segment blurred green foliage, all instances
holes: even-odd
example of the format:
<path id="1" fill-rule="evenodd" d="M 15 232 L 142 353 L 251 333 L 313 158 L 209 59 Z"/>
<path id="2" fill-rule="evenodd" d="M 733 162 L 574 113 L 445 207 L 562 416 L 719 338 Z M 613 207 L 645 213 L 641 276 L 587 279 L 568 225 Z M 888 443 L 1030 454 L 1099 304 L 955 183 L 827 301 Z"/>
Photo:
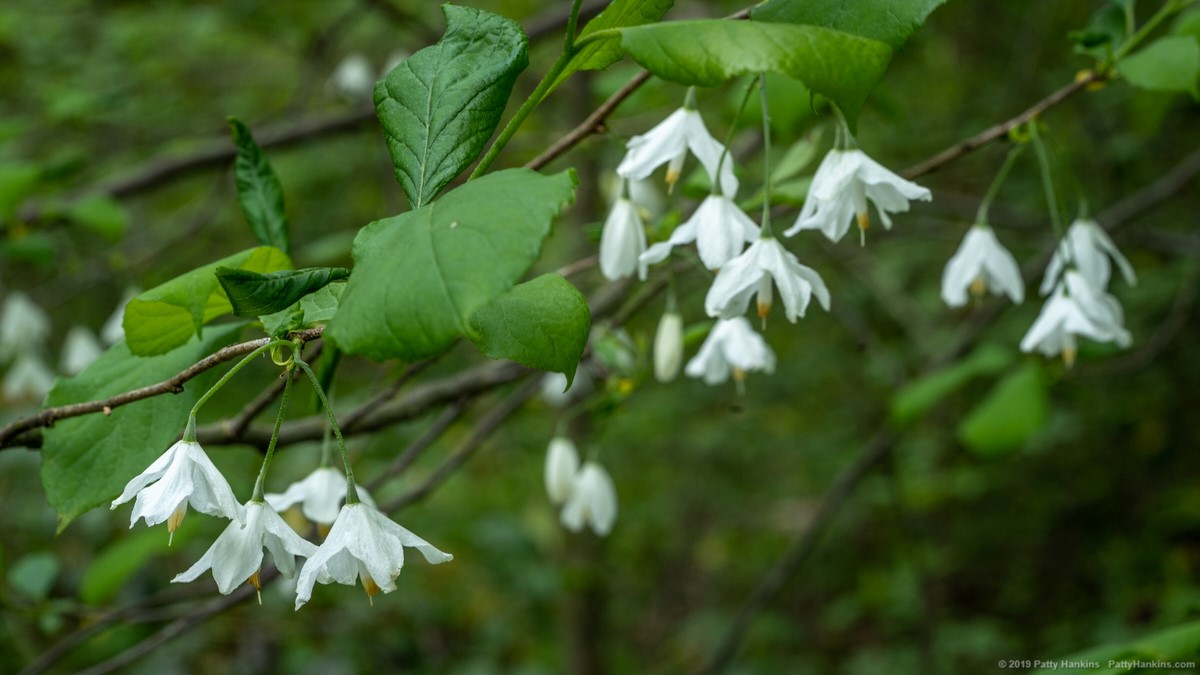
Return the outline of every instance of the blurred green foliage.
<path id="1" fill-rule="evenodd" d="M 774 376 L 751 376 L 745 396 L 690 380 L 655 384 L 646 353 L 664 303 L 656 298 L 609 342 L 605 369 L 580 372 L 578 386 L 596 392 L 587 414 L 570 422 L 582 452 L 602 459 L 617 484 L 621 515 L 608 539 L 566 534 L 542 491 L 541 460 L 560 411 L 539 400 L 524 408 L 433 496 L 397 514 L 398 521 L 456 558 L 436 568 L 415 560 L 398 580 L 399 590 L 369 605 L 360 588 L 324 585 L 298 614 L 284 583 L 264 587 L 262 606 L 245 602 L 184 632 L 129 668 L 133 671 L 348 673 L 370 671 L 449 673 L 690 672 L 702 663 L 757 583 L 811 519 L 834 478 L 878 429 L 891 424 L 901 439 L 892 454 L 858 487 L 801 571 L 752 626 L 732 673 L 992 673 L 998 658 L 1049 660 L 1155 642 L 1144 637 L 1200 618 L 1200 428 L 1195 419 L 1200 377 L 1195 288 L 1200 277 L 1196 177 L 1166 200 L 1136 207 L 1113 237 L 1138 270 L 1139 286 L 1114 285 L 1135 340 L 1129 352 L 1084 343 L 1074 370 L 1016 350 L 1039 304 L 1003 305 L 980 339 L 1008 356 L 944 360 L 990 305 L 948 311 L 938 300 L 938 281 L 1006 150 L 997 143 L 921 179 L 935 199 L 869 236 L 868 248 L 801 237 L 788 245 L 831 286 L 833 313 L 813 312 L 795 327 L 773 314 L 765 331 L 780 360 Z M 328 84 L 344 57 L 361 52 L 375 68 L 436 41 L 444 28 L 437 4 L 407 0 L 338 0 L 320 3 L 9 0 L 0 8 L 0 290 L 24 289 L 51 314 L 57 337 L 78 323 L 98 330 L 129 287 L 149 288 L 256 243 L 237 205 L 231 161 L 110 199 L 96 190 L 139 175 L 139 169 L 230 146 L 225 119 L 234 114 L 256 133 L 367 110 L 369 101 Z M 202 553 L 225 525 L 193 513 L 168 549 L 165 530 L 127 531 L 125 510 L 85 513 L 59 536 L 39 484 L 37 452 L 0 451 L 5 536 L 0 544 L 0 671 L 14 672 L 75 631 L 160 592 L 179 602 L 137 610 L 69 653 L 58 669 L 74 672 L 119 654 L 216 594 L 208 578 L 179 589 L 168 582 Z M 1091 13 L 1106 3 L 949 2 L 899 51 L 859 120 L 859 145 L 894 170 L 911 164 L 1028 107 L 1092 64 L 1067 35 L 1097 29 Z M 1200 146 L 1196 104 L 1186 95 L 1140 91 L 1119 80 L 1070 99 L 1042 117 L 1055 151 L 1096 214 L 1153 184 Z M 407 208 L 378 125 L 368 122 L 266 151 L 282 186 L 296 266 L 350 266 L 350 243 L 359 227 Z M 576 202 L 556 227 L 534 275 L 595 252 L 595 227 L 607 210 L 602 191 L 630 136 L 646 131 L 682 102 L 683 88 L 652 81 L 621 105 L 607 129 L 546 169 L 576 168 L 582 181 Z M 557 139 L 637 71 L 628 61 L 560 85 L 514 139 L 495 167 L 520 165 Z M 1020 261 L 1033 261 L 1053 240 L 1036 168 L 1028 152 L 992 207 L 992 224 Z M 771 82 L 775 148 L 833 136 L 802 85 Z M 359 477 L 375 476 L 435 419 L 430 415 L 351 441 Z M 384 502 L 418 484 L 471 432 L 471 423 L 507 389 L 470 409 L 413 467 L 374 492 Z M 348 410 L 389 385 L 401 369 L 345 357 L 337 373 L 336 406 Z M 203 415 L 202 424 L 235 414 L 277 375 L 266 363 L 248 367 Z M 698 93 L 699 106 L 718 139 L 732 123 L 742 88 L 737 84 Z M 253 447 L 213 447 L 209 453 L 243 496 L 261 457 Z M 732 139 L 745 186 L 760 184 L 754 108 L 742 116 Z M 558 55 L 560 31 L 531 43 L 529 71 L 517 80 L 509 115 Z M 320 455 L 317 443 L 284 448 L 272 471 L 273 490 L 309 473 Z M 526 0 L 468 2 L 530 27 L 561 8 Z M 674 284 L 687 324 L 699 323 L 708 276 L 689 272 Z M 735 2 L 677 2 L 668 19 L 716 17 L 744 8 Z M 460 346 L 421 376 L 449 375 L 479 358 Z M 696 204 L 684 189 L 654 223 L 677 223 Z M 1163 31 L 1194 36 L 1200 15 L 1193 10 Z M 5 402 L 0 424 L 33 410 L 29 403 Z M 794 150 L 797 181 L 813 170 L 803 148 Z M 294 397 L 293 415 L 312 414 L 308 393 Z M 572 279 L 587 292 L 602 286 L 597 273 Z M 976 452 L 1002 432 L 1012 434 L 997 452 Z"/>

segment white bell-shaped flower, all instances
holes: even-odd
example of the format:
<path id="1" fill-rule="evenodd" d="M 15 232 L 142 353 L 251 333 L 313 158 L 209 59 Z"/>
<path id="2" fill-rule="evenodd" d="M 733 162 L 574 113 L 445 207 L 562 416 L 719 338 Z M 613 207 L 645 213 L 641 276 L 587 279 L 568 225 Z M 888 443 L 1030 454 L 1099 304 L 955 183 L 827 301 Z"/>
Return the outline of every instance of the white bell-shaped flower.
<path id="1" fill-rule="evenodd" d="M 1111 262 L 1116 264 L 1128 284 L 1136 285 L 1136 278 L 1132 266 L 1120 252 L 1104 230 L 1094 220 L 1078 219 L 1071 224 L 1049 263 L 1039 292 L 1044 295 L 1053 290 L 1066 266 L 1073 266 L 1096 289 L 1106 289 L 1111 277 Z"/>
<path id="2" fill-rule="evenodd" d="M 295 556 L 309 558 L 317 551 L 317 546 L 302 538 L 267 504 L 251 501 L 244 506 L 244 524 L 231 522 L 213 544 L 193 566 L 173 579 L 174 583 L 191 582 L 210 569 L 221 593 L 227 595 L 242 583 L 249 583 L 257 589 L 261 588 L 259 576 L 265 549 L 270 552 L 277 568 L 285 578 L 293 578 L 296 568 Z"/>
<path id="3" fill-rule="evenodd" d="M 55 375 L 35 353 L 20 353 L 13 364 L 5 374 L 0 390 L 5 400 L 40 403 L 53 387 Z"/>
<path id="4" fill-rule="evenodd" d="M 1024 285 L 1019 268 L 1012 254 L 1001 245 L 991 227 L 977 223 L 968 231 L 956 253 L 952 256 L 944 270 L 941 287 L 942 298 L 950 307 L 961 307 L 967 303 L 969 290 L 978 297 L 990 290 L 994 295 L 1005 294 L 1015 303 L 1022 303 L 1024 296 Z"/>
<path id="5" fill-rule="evenodd" d="M 803 265 L 773 237 L 765 237 L 756 241 L 742 254 L 721 268 L 708 292 L 705 302 L 706 312 L 711 316 L 729 319 L 745 314 L 751 295 L 757 295 L 758 316 L 765 318 L 772 305 L 773 287 L 777 285 L 789 321 L 793 322 L 804 315 L 811 297 L 815 295 L 822 306 L 828 311 L 830 304 L 829 291 L 820 276 L 813 270 Z"/>
<path id="6" fill-rule="evenodd" d="M 597 536 L 605 536 L 610 532 L 617 516 L 617 501 L 615 488 L 610 476 L 604 468 L 593 462 L 587 462 L 576 476 L 569 500 L 563 508 L 560 519 L 564 527 L 574 532 L 579 532 L 587 524 Z"/>
<path id="7" fill-rule="evenodd" d="M 570 497 L 576 475 L 579 469 L 580 461 L 575 444 L 568 438 L 556 435 L 550 442 L 545 460 L 544 471 L 544 479 L 546 491 L 551 503 L 557 506 L 562 505 Z"/>
<path id="8" fill-rule="evenodd" d="M 860 230 L 865 232 L 869 224 L 868 200 L 874 204 L 885 227 L 890 229 L 892 224 L 889 214 L 909 211 L 909 201 L 917 200 L 930 201 L 931 191 L 893 173 L 857 149 L 833 149 L 825 156 L 813 178 L 805 201 L 796 223 L 784 233 L 789 237 L 801 230 L 812 229 L 820 230 L 832 241 L 838 241 L 846 234 L 852 221 L 857 220 Z"/>
<path id="9" fill-rule="evenodd" d="M 235 498 L 227 481 L 207 456 L 198 443 L 184 440 L 174 444 L 139 475 L 130 480 L 121 495 L 111 503 L 112 509 L 136 497 L 130 523 L 131 529 L 139 518 L 144 518 L 147 525 L 152 526 L 166 521 L 172 535 L 184 518 L 189 506 L 203 513 L 244 522 L 241 506 Z"/>
<path id="10" fill-rule="evenodd" d="M 328 86 L 331 91 L 352 100 L 362 100 L 369 99 L 372 95 L 376 78 L 371 64 L 367 57 L 360 53 L 351 53 L 343 59 L 329 78 Z"/>
<path id="11" fill-rule="evenodd" d="M 673 247 L 695 242 L 701 259 L 707 269 L 716 270 L 741 253 L 747 243 L 753 242 L 759 238 L 760 229 L 730 198 L 723 195 L 714 194 L 708 196 L 685 223 L 675 229 L 667 241 L 653 244 L 641 256 L 641 263 L 655 264 L 666 259 Z"/>
<path id="12" fill-rule="evenodd" d="M 333 467 L 325 466 L 315 470 L 303 479 L 292 484 L 282 493 L 269 493 L 264 496 L 266 501 L 276 512 L 282 512 L 300 503 L 303 515 L 312 522 L 321 525 L 330 525 L 334 523 L 338 515 L 347 491 L 346 475 Z M 374 506 L 374 501 L 363 487 L 355 487 L 362 502 Z"/>
<path id="13" fill-rule="evenodd" d="M 370 598 L 380 592 L 389 593 L 396 589 L 394 581 L 404 566 L 404 547 L 415 547 L 431 565 L 451 561 L 453 556 L 443 552 L 390 519 L 375 508 L 360 502 L 343 506 L 328 536 L 315 553 L 306 561 L 297 579 L 295 608 L 299 609 L 310 600 L 314 584 L 335 582 L 352 586 L 359 579 Z"/>
<path id="14" fill-rule="evenodd" d="M 93 332 L 84 326 L 74 326 L 68 332 L 63 345 L 60 369 L 67 375 L 75 375 L 81 372 L 102 354 L 103 348 Z"/>
<path id="15" fill-rule="evenodd" d="M 727 320 L 719 320 L 709 334 L 698 353 L 687 364 L 685 372 L 689 377 L 703 378 L 706 384 L 714 385 L 725 382 L 732 372 L 736 380 L 742 380 L 746 372 L 755 371 L 773 372 L 776 360 L 773 350 L 743 316 Z"/>
<path id="16" fill-rule="evenodd" d="M 1020 343 L 1021 350 L 1025 352 L 1037 351 L 1047 356 L 1061 355 L 1068 367 L 1074 363 L 1077 350 L 1076 336 L 1082 336 L 1100 342 L 1112 342 L 1123 348 L 1131 345 L 1131 336 L 1123 325 L 1123 313 L 1117 300 L 1109 294 L 1094 288 L 1081 272 L 1070 269 L 1043 306 L 1039 315 Z"/>
<path id="17" fill-rule="evenodd" d="M 732 197 L 737 193 L 738 181 L 734 175 L 732 158 L 727 156 L 721 161 L 725 148 L 708 131 L 698 111 L 691 107 L 686 106 L 675 111 L 662 122 L 645 134 L 636 136 L 627 143 L 627 153 L 617 168 L 618 175 L 632 179 L 644 179 L 664 163 L 668 164 L 666 182 L 673 187 L 679 178 L 686 155 L 689 150 L 695 155 L 706 169 L 711 181 L 716 181 L 717 168 L 720 163 L 720 191 Z"/>
<path id="18" fill-rule="evenodd" d="M 646 250 L 646 239 L 642 222 L 635 205 L 627 198 L 623 196 L 617 199 L 603 227 L 600 244 L 599 264 L 602 273 L 608 280 L 616 280 L 630 276 L 636 272 L 641 279 L 646 279 L 647 265 L 639 260 L 639 256 Z"/>
<path id="19" fill-rule="evenodd" d="M 662 383 L 672 382 L 677 376 L 682 365 L 684 344 L 683 335 L 683 317 L 676 311 L 668 310 L 663 315 L 657 328 L 655 338 L 653 356 L 655 378 Z"/>
<path id="20" fill-rule="evenodd" d="M 0 310 L 0 362 L 6 362 L 21 354 L 27 353 L 32 354 L 40 350 L 48 338 L 51 325 L 46 313 L 24 293 L 14 290 L 6 296 L 3 306 Z"/>

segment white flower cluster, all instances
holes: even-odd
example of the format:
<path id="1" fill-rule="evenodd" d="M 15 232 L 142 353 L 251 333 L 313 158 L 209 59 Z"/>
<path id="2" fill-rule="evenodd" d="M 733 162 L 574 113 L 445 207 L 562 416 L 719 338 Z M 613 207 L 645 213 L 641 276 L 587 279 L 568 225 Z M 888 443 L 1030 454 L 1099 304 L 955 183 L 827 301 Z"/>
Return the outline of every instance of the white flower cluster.
<path id="1" fill-rule="evenodd" d="M 793 323 L 804 315 L 813 297 L 828 311 L 831 296 L 819 273 L 803 264 L 774 236 L 754 222 L 735 203 L 738 184 L 728 150 L 710 135 L 689 96 L 689 102 L 645 134 L 629 140 L 626 155 L 616 169 L 623 185 L 602 230 L 599 263 L 603 275 L 612 281 L 636 274 L 645 280 L 648 266 L 665 261 L 674 248 L 694 243 L 701 263 L 717 274 L 704 302 L 706 313 L 717 321 L 700 350 L 683 371 L 710 384 L 720 384 L 732 377 L 740 383 L 748 371 L 773 371 L 775 354 L 744 316 L 753 297 L 759 318 L 766 319 L 778 289 L 786 318 Z M 868 202 L 873 203 L 886 229 L 891 227 L 890 213 L 907 212 L 910 200 L 930 200 L 930 191 L 890 172 L 857 149 L 831 149 L 814 175 L 802 212 L 785 236 L 809 229 L 821 230 L 831 241 L 839 241 L 855 221 L 864 233 L 869 224 Z M 659 167 L 667 163 L 666 182 L 672 186 L 678 181 L 687 153 L 695 155 L 707 173 L 713 189 L 694 212 L 663 241 L 648 247 L 639 209 L 630 198 L 629 182 L 647 178 Z M 661 382 L 674 378 L 682 349 L 682 318 L 669 314 L 664 318 L 655 341 L 655 375 Z"/>
<path id="2" fill-rule="evenodd" d="M 278 571 L 288 579 L 296 575 L 296 557 L 307 558 L 297 579 L 295 609 L 310 601 L 314 584 L 334 582 L 351 585 L 360 580 L 369 597 L 395 590 L 395 580 L 404 565 L 404 547 L 416 548 L 433 565 L 453 559 L 378 511 L 361 487 L 355 490 L 361 501 L 339 505 L 349 492 L 346 476 L 331 468 L 321 467 L 280 494 L 266 495 L 265 500 L 239 504 L 229 484 L 195 440 L 178 441 L 144 471 L 129 482 L 110 508 L 135 500 L 130 527 L 143 518 L 148 526 L 166 522 L 172 537 L 190 508 L 233 521 L 193 566 L 174 578 L 174 582 L 191 582 L 210 569 L 221 593 L 228 594 L 244 582 L 260 589 L 260 572 L 265 550 L 270 552 Z M 323 542 L 318 546 L 298 535 L 277 512 L 299 503 L 305 516 L 324 529 L 332 526 Z"/>
<path id="3" fill-rule="evenodd" d="M 1073 365 L 1077 351 L 1077 337 L 1082 336 L 1101 342 L 1112 342 L 1122 347 L 1128 346 L 1132 339 L 1123 324 L 1123 312 L 1117 300 L 1106 292 L 1111 275 L 1111 262 L 1115 263 L 1128 283 L 1137 283 L 1132 268 L 1097 222 L 1080 218 L 1071 224 L 1050 261 L 1040 288 L 1040 294 L 1050 296 L 1020 344 L 1021 351 L 1029 352 L 1037 351 L 1049 357 L 1060 355 L 1068 366 Z M 941 294 L 944 301 L 953 308 L 967 304 L 968 292 L 978 297 L 988 292 L 1007 295 L 1014 303 L 1022 303 L 1025 294 L 1024 284 L 1014 256 L 1002 246 L 989 226 L 977 223 L 969 231 L 943 273 Z"/>
<path id="4" fill-rule="evenodd" d="M 580 466 L 580 459 L 575 445 L 570 439 L 559 436 L 552 439 L 549 445 L 545 461 L 544 473 L 545 487 L 551 502 L 556 506 L 562 507 L 560 519 L 563 526 L 574 532 L 580 532 L 587 524 L 596 535 L 606 536 L 611 530 L 617 516 L 617 503 L 614 485 L 607 471 L 597 463 L 589 461 Z"/>
<path id="5" fill-rule="evenodd" d="M 7 295 L 0 311 L 0 365 L 12 362 L 0 385 L 0 399 L 15 402 L 40 402 L 50 390 L 55 380 L 55 373 L 42 357 L 51 333 L 51 323 L 44 311 L 24 293 L 12 292 Z M 60 373 L 69 376 L 76 375 L 102 354 L 103 349 L 93 332 L 86 327 L 77 325 L 69 329 L 64 339 L 59 369 Z M 123 304 L 118 309 L 118 313 L 123 313 Z"/>

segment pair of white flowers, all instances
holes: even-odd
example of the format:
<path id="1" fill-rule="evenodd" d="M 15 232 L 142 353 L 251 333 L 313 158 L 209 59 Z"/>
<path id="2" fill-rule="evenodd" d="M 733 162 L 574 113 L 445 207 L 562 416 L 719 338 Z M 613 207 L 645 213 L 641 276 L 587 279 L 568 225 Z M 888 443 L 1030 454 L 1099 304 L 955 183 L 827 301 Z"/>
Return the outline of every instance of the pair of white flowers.
<path id="1" fill-rule="evenodd" d="M 172 580 L 176 582 L 193 581 L 210 568 L 221 592 L 227 595 L 243 582 L 257 587 L 265 549 L 270 552 L 280 573 L 289 578 L 295 575 L 297 557 L 307 558 L 297 581 L 296 610 L 310 600 L 314 584 L 335 582 L 352 585 L 359 580 L 369 595 L 392 592 L 404 562 L 404 547 L 414 547 L 433 565 L 453 558 L 391 520 L 371 505 L 368 499 L 336 508 L 346 489 L 345 477 L 332 468 L 321 468 L 280 495 L 271 495 L 267 502 L 252 500 L 244 505 L 238 503 L 227 481 L 195 441 L 178 441 L 144 471 L 127 484 L 121 496 L 112 502 L 112 508 L 136 498 L 130 525 L 143 518 L 148 526 L 166 522 L 172 536 L 189 508 L 233 521 L 193 566 Z M 329 518 L 333 527 L 320 547 L 302 538 L 277 514 L 276 505 L 282 508 L 301 502 L 306 515 L 320 523 Z"/>
<path id="2" fill-rule="evenodd" d="M 575 445 L 570 439 L 560 436 L 552 439 L 548 447 L 544 469 L 544 481 L 548 497 L 554 506 L 561 506 L 560 520 L 564 527 L 574 532 L 580 532 L 586 524 L 596 535 L 605 536 L 610 532 L 617 516 L 617 502 L 614 484 L 607 471 L 597 463 L 589 461 L 580 466 L 580 458 Z"/>

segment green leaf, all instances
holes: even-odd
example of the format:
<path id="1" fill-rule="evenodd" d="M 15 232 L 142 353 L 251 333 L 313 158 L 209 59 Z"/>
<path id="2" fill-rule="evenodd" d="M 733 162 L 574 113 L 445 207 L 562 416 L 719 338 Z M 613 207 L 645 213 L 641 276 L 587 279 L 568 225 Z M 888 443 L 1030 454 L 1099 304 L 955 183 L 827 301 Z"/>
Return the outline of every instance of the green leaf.
<path id="1" fill-rule="evenodd" d="M 601 31 L 647 24 L 657 22 L 674 5 L 674 0 L 614 0 L 602 12 L 587 23 L 576 39 L 576 44 L 589 39 L 572 57 L 553 85 L 557 87 L 572 74 L 581 70 L 602 70 L 624 57 L 619 33 L 591 39 L 591 36 Z"/>
<path id="2" fill-rule="evenodd" d="M 374 102 L 398 179 L 414 209 L 424 205 L 480 155 L 500 120 L 515 81 L 528 64 L 527 39 L 519 25 L 509 19 L 480 10 L 444 4 L 448 31 L 437 44 L 421 50 L 400 64 L 375 86 Z"/>
<path id="3" fill-rule="evenodd" d="M 1179 35 L 1160 38 L 1119 62 L 1118 71 L 1133 85 L 1146 90 L 1170 92 L 1188 92 L 1195 98 L 1200 97 L 1197 87 L 1197 79 L 1200 74 L 1200 43 L 1192 35 Z"/>
<path id="4" fill-rule="evenodd" d="M 11 587 L 29 599 L 38 602 L 45 600 L 59 574 L 61 566 L 58 559 L 52 552 L 44 551 L 26 555 L 17 560 L 8 571 L 8 582 Z"/>
<path id="5" fill-rule="evenodd" d="M 1030 362 L 998 383 L 984 400 L 959 424 L 957 432 L 958 438 L 971 450 L 978 454 L 986 456 L 999 456 L 1021 448 L 1046 422 L 1049 406 L 1043 374 L 1040 365 Z"/>
<path id="6" fill-rule="evenodd" d="M 114 408 L 110 415 L 94 414 L 60 420 L 43 432 L 42 464 L 41 475 L 49 503 L 59 513 L 59 531 L 66 527 L 75 517 L 117 496 L 125 484 L 165 451 L 180 434 L 189 411 L 215 372 L 188 382 L 181 393 L 157 396 Z M 58 379 L 46 400 L 47 408 L 102 399 L 133 389 L 158 383 L 176 374 L 205 356 L 230 343 L 237 335 L 243 324 L 218 327 L 208 330 L 203 338 L 192 337 L 183 347 L 163 355 L 146 358 L 134 356 L 124 342 L 117 343 L 76 377 Z"/>
<path id="7" fill-rule="evenodd" d="M 946 368 L 926 375 L 906 385 L 896 392 L 891 401 L 891 422 L 901 426 L 913 421 L 976 377 L 997 375 L 1009 367 L 1013 360 L 1012 351 L 990 343 L 977 349 L 969 356 Z"/>
<path id="8" fill-rule="evenodd" d="M 1077 662 L 1090 661 L 1102 663 L 1102 668 L 1088 672 L 1109 674 L 1153 672 L 1139 667 L 1136 662 L 1193 660 L 1200 652 L 1200 621 L 1193 621 L 1147 635 L 1131 642 L 1101 644 L 1060 659 Z M 1059 670 L 1052 667 L 1035 671 L 1030 675 L 1049 675 Z"/>
<path id="9" fill-rule="evenodd" d="M 28 164 L 2 164 L 0 168 L 0 219 L 7 219 L 14 215 L 17 208 L 24 200 L 36 185 L 41 173 L 38 167 Z"/>
<path id="10" fill-rule="evenodd" d="M 755 21 L 813 25 L 830 28 L 883 42 L 894 48 L 900 48 L 915 30 L 923 25 L 929 15 L 947 0 L 770 0 L 752 11 L 751 18 Z"/>
<path id="11" fill-rule="evenodd" d="M 571 171 L 548 177 L 526 169 L 511 169 L 490 174 L 465 184 L 433 203 L 404 214 L 369 224 L 356 237 L 353 249 L 355 269 L 343 293 L 337 313 L 329 322 L 325 335 L 345 352 L 382 360 L 395 357 L 412 361 L 440 354 L 458 337 L 468 333 L 468 318 L 522 277 L 540 253 L 541 244 L 562 206 L 572 200 L 576 178 Z M 403 283 L 397 281 L 397 271 L 403 271 Z"/>
<path id="12" fill-rule="evenodd" d="M 740 75 L 773 72 L 799 80 L 815 92 L 836 102 L 852 126 L 867 98 L 886 70 L 892 51 L 885 43 L 821 27 L 731 20 L 696 20 L 665 23 L 622 29 L 622 45 L 637 62 L 661 78 L 686 85 L 715 86 Z"/>
<path id="13" fill-rule="evenodd" d="M 222 259 L 191 271 L 145 292 L 130 300 L 125 310 L 123 321 L 126 339 L 131 352 L 142 357 L 163 354 L 186 343 L 192 334 L 199 335 L 202 326 L 217 317 L 229 313 L 232 308 L 214 273 L 218 267 L 238 268 L 258 272 L 270 272 L 291 268 L 291 263 L 287 256 L 274 247 L 258 247 Z"/>
<path id="14" fill-rule="evenodd" d="M 298 303 L 277 312 L 260 316 L 259 318 L 264 330 L 269 336 L 282 338 L 292 331 L 304 327 L 305 314 Z"/>
<path id="15" fill-rule="evenodd" d="M 129 214 L 122 204 L 111 198 L 103 195 L 94 195 L 73 203 L 69 208 L 66 215 L 71 220 L 95 232 L 110 241 L 115 242 L 121 239 L 128 226 Z"/>
<path id="16" fill-rule="evenodd" d="M 343 268 L 311 268 L 300 270 L 288 270 L 262 274 L 246 269 L 219 267 L 214 272 L 228 299 L 235 315 L 245 317 L 256 317 L 281 311 L 293 305 L 303 297 L 320 289 L 332 282 L 345 279 L 350 275 L 350 270 Z"/>
<path id="17" fill-rule="evenodd" d="M 267 158 L 253 138 L 245 124 L 231 116 L 228 121 L 231 126 L 233 141 L 237 149 L 235 164 L 236 183 L 239 203 L 243 213 L 254 235 L 261 244 L 277 248 L 290 255 L 290 235 L 285 213 L 283 193 L 280 183 Z"/>
<path id="18" fill-rule="evenodd" d="M 468 337 L 490 358 L 509 359 L 533 368 L 563 373 L 567 378 L 569 388 L 586 345 L 590 328 L 590 311 L 586 300 L 574 286 L 558 274 L 549 273 L 518 285 L 498 296 L 471 315 L 469 322 L 472 332 Z"/>
<path id="19" fill-rule="evenodd" d="M 336 314 L 342 294 L 346 288 L 346 284 L 332 284 L 306 296 L 300 300 L 300 308 L 305 312 L 305 319 L 308 324 L 327 321 Z"/>

